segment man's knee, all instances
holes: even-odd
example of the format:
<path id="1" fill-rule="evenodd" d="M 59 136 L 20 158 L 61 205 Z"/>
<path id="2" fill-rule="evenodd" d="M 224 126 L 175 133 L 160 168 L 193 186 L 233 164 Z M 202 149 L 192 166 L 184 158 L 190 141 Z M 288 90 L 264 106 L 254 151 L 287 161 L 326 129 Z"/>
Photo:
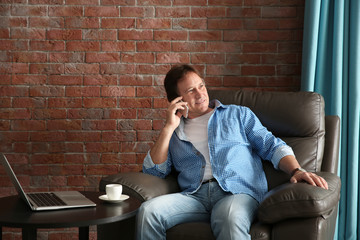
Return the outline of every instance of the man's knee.
<path id="1" fill-rule="evenodd" d="M 244 194 L 242 195 L 233 195 L 225 198 L 219 201 L 215 207 L 213 211 L 211 223 L 215 235 L 219 236 L 219 239 L 240 239 L 238 238 L 234 238 L 229 236 L 242 236 L 241 240 L 242 239 L 247 239 L 249 230 L 255 216 L 258 204 L 256 200 L 249 196 Z"/>
<path id="2" fill-rule="evenodd" d="M 145 202 L 140 206 L 137 216 L 145 220 L 156 219 L 159 217 L 159 211 L 164 208 L 160 207 L 162 206 L 159 206 L 158 202 L 151 200 Z"/>

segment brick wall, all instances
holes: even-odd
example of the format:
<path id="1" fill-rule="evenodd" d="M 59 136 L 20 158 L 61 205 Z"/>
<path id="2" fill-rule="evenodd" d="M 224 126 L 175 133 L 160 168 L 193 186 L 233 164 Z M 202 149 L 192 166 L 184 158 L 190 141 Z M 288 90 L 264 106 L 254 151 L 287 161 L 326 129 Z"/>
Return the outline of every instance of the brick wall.
<path id="1" fill-rule="evenodd" d="M 166 104 L 162 83 L 164 75 L 173 64 L 188 63 L 195 65 L 203 75 L 209 88 L 243 88 L 260 90 L 295 91 L 300 88 L 301 53 L 304 0 L 92 0 L 0 0 L 0 151 L 6 154 L 27 191 L 56 190 L 96 190 L 101 176 L 122 171 L 138 171 L 145 153 L 150 147 L 163 123 Z M 2 169 L 0 169 L 0 197 L 15 194 L 14 190 Z M 7 232 L 4 239 L 14 239 L 19 237 L 19 233 L 12 234 L 12 230 Z M 42 233 L 43 238 L 54 235 L 61 236 L 55 231 Z M 72 238 L 61 235 L 62 239 Z"/>

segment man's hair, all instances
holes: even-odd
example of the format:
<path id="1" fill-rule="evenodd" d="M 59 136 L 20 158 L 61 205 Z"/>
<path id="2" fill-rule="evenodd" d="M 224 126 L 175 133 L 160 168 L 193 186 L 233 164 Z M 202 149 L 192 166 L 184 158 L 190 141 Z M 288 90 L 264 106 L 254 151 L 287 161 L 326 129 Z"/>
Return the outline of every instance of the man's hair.
<path id="1" fill-rule="evenodd" d="M 164 82 L 164 86 L 166 91 L 168 101 L 170 102 L 175 99 L 175 98 L 180 96 L 178 92 L 177 83 L 181 80 L 189 73 L 194 73 L 200 76 L 200 75 L 196 69 L 189 65 L 183 64 L 185 65 L 180 65 L 172 67 L 168 72 L 166 75 Z"/>

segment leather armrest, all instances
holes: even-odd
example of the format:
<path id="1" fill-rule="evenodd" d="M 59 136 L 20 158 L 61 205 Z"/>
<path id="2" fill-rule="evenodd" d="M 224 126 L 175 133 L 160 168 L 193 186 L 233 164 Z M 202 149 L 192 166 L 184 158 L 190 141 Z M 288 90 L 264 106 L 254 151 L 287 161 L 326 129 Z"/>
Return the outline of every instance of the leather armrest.
<path id="1" fill-rule="evenodd" d="M 146 201 L 155 197 L 162 195 L 176 192 L 180 191 L 178 186 L 177 181 L 175 176 L 171 175 L 164 179 L 154 176 L 140 172 L 129 172 L 125 173 L 121 173 L 113 175 L 108 176 L 101 179 L 99 187 L 100 191 L 105 191 L 106 184 L 117 183 L 123 185 L 123 192 L 140 200 L 141 201 Z"/>
<path id="2" fill-rule="evenodd" d="M 258 211 L 258 216 L 259 220 L 268 223 L 272 223 L 291 218 L 314 217 L 323 216 L 325 219 L 336 207 L 340 198 L 341 179 L 334 174 L 326 172 L 319 172 L 317 174 L 323 177 L 328 182 L 329 188 L 328 190 L 312 186 L 306 183 L 298 183 L 296 184 L 288 183 L 278 186 L 267 193 L 264 199 L 260 204 Z"/>

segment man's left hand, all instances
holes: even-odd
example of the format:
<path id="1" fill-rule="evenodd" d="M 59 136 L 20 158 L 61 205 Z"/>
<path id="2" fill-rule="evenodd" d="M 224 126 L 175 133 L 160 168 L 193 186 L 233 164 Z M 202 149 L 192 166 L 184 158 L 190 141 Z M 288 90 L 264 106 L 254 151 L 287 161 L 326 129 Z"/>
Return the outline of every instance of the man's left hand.
<path id="1" fill-rule="evenodd" d="M 297 183 L 302 181 L 306 182 L 311 185 L 320 187 L 326 189 L 328 189 L 328 184 L 326 180 L 320 176 L 319 176 L 316 174 L 315 173 L 298 171 L 291 177 L 290 182 L 293 183 Z"/>

